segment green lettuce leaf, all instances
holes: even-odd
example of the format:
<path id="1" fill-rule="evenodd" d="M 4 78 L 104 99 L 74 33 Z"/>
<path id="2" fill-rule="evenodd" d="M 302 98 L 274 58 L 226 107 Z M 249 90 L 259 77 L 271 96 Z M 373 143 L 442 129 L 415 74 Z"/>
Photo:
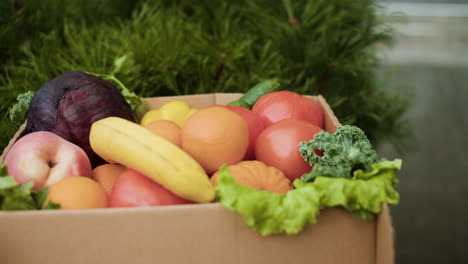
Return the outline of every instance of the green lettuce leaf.
<path id="1" fill-rule="evenodd" d="M 398 182 L 395 172 L 401 168 L 401 160 L 387 161 L 386 160 L 372 165 L 372 170 L 365 172 L 356 170 L 352 179 L 317 176 L 314 182 L 304 183 L 298 179 L 294 183 L 295 189 L 290 191 L 285 195 L 276 194 L 258 190 L 236 183 L 230 174 L 227 166 L 222 167 L 220 173 L 216 190 L 219 202 L 229 209 L 243 215 L 246 220 L 246 225 L 263 235 L 280 234 L 280 233 L 295 234 L 299 232 L 309 223 L 316 223 L 320 210 L 326 207 L 342 207 L 352 214 L 367 220 L 373 220 L 375 214 L 380 212 L 382 203 L 396 205 L 399 201 L 399 193 L 392 188 Z"/>
<path id="2" fill-rule="evenodd" d="M 295 188 L 314 188 L 320 192 L 326 194 L 322 198 L 321 204 L 327 207 L 343 206 L 350 213 L 366 220 L 373 220 L 375 214 L 380 212 L 382 202 L 389 204 L 395 205 L 399 203 L 399 193 L 392 187 L 398 183 L 395 172 L 401 168 L 401 160 L 388 161 L 386 160 L 373 164 L 371 170 L 365 172 L 361 170 L 354 171 L 352 179 L 342 178 L 324 177 L 318 176 L 313 183 L 305 183 L 299 180 L 294 181 Z"/>
<path id="3" fill-rule="evenodd" d="M 3 210 L 9 211 L 14 210 L 33 210 L 40 209 L 47 196 L 47 190 L 49 189 L 45 188 L 39 191 L 32 191 L 33 183 L 29 182 L 24 184 L 18 184 L 12 176 L 8 176 L 6 167 L 3 163 L 0 167 L 0 211 Z M 43 209 L 58 209 L 61 207 L 59 205 L 49 202 Z"/>

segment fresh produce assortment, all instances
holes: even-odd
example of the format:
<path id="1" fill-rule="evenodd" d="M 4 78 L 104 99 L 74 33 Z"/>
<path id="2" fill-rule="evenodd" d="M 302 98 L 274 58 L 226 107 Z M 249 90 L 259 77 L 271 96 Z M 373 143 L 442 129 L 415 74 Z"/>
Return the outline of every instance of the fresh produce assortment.
<path id="1" fill-rule="evenodd" d="M 157 109 L 153 109 L 147 112 L 143 117 L 141 121 L 141 125 L 145 126 L 155 121 L 160 120 L 169 120 L 174 122 L 180 126 L 182 126 L 186 119 L 198 110 L 198 109 L 190 107 L 186 102 L 178 100 L 174 100 L 163 105 Z"/>
<path id="2" fill-rule="evenodd" d="M 210 175 L 217 171 L 222 164 L 234 164 L 239 162 L 243 159 L 249 143 L 249 133 L 246 122 L 241 116 L 227 109 L 218 107 L 207 107 L 192 115 L 186 122 L 182 128 L 182 149 L 194 158 L 204 169 Z"/>
<path id="3" fill-rule="evenodd" d="M 263 96 L 269 93 L 280 90 L 280 85 L 278 80 L 266 80 L 257 84 L 240 97 L 239 99 L 228 103 L 227 106 L 238 106 L 243 107 L 248 109 L 252 109 L 253 105 Z"/>
<path id="4" fill-rule="evenodd" d="M 51 185 L 62 179 L 65 175 L 69 176 L 76 175 L 87 177 L 91 176 L 92 169 L 89 158 L 83 149 L 74 144 L 51 132 L 45 131 L 37 131 L 26 135 L 20 138 L 12 147 L 6 156 L 4 161 L 8 168 L 8 172 L 15 177 L 16 181 L 21 184 L 29 182 L 33 183 L 32 190 L 38 190 Z"/>
<path id="5" fill-rule="evenodd" d="M 283 172 L 291 181 L 312 170 L 312 166 L 305 161 L 301 156 L 298 147 L 301 142 L 305 142 L 313 139 L 316 134 L 323 130 L 312 123 L 302 120 L 291 118 L 287 118 L 279 121 L 264 129 L 257 139 L 255 147 L 256 149 L 256 158 L 261 161 L 267 164 L 275 167 L 283 171 Z"/>
<path id="6" fill-rule="evenodd" d="M 307 182 L 311 181 L 318 176 L 341 177 L 351 178 L 358 168 L 368 172 L 378 160 L 377 154 L 363 131 L 356 127 L 347 125 L 338 127 L 336 132 L 332 135 L 323 130 L 317 134 L 313 141 L 307 142 L 302 142 L 299 149 L 303 158 L 309 163 L 314 165 L 314 169 L 308 174 L 302 175 L 302 181 Z M 321 152 L 317 155 L 318 148 Z"/>
<path id="7" fill-rule="evenodd" d="M 108 164 L 104 164 L 100 165 L 93 169 L 91 177 L 100 184 L 101 184 L 107 194 L 110 195 L 112 191 L 115 182 L 120 174 L 124 172 L 124 171 L 128 169 L 124 166 L 119 164 L 115 164 L 107 163 Z"/>
<path id="8" fill-rule="evenodd" d="M 324 130 L 324 114 L 318 102 L 294 92 L 281 91 L 277 81 L 269 80 L 259 83 L 239 99 L 225 105 L 213 105 L 198 109 L 181 100 L 170 101 L 158 108 L 147 111 L 139 123 L 130 110 L 134 109 L 112 85 L 95 76 L 78 72 L 69 72 L 55 78 L 44 85 L 31 101 L 25 134 L 16 141 L 6 155 L 0 171 L 0 210 L 65 209 L 91 209 L 96 208 L 158 206 L 218 202 L 244 216 L 248 225 L 264 235 L 279 233 L 297 233 L 308 223 L 314 223 L 321 208 L 340 206 L 356 216 L 370 220 L 379 212 L 382 203 L 397 204 L 400 196 L 392 187 L 398 182 L 395 175 L 401 164 L 401 160 L 389 161 L 378 157 L 363 130 L 353 126 L 340 126 L 333 135 Z"/>
<path id="9" fill-rule="evenodd" d="M 36 131 L 50 131 L 67 140 L 77 145 L 87 153 L 93 165 L 97 165 L 103 163 L 99 156 L 95 155 L 89 144 L 89 131 L 92 123 L 97 120 L 110 116 L 118 116 L 135 122 L 132 110 L 118 89 L 109 82 L 95 76 L 76 71 L 71 71 L 63 74 L 51 80 L 43 85 L 34 95 L 30 104 L 27 119 L 26 133 L 30 133 Z"/>
<path id="10" fill-rule="evenodd" d="M 199 163 L 194 160 L 189 154 L 162 137 L 155 134 L 138 124 L 119 117 L 109 117 L 97 121 L 92 125 L 89 136 L 92 149 L 101 157 L 109 163 L 118 163 L 128 168 L 136 170 L 183 198 L 199 202 L 209 202 L 213 200 L 215 195 L 213 187 L 206 173 Z"/>
<path id="11" fill-rule="evenodd" d="M 157 135 L 158 135 L 164 138 L 169 141 L 173 144 L 181 148 L 182 144 L 181 131 L 181 127 L 176 123 L 174 121 L 168 120 L 157 120 L 155 121 L 150 123 L 144 126 L 144 127 L 148 129 Z"/>
<path id="12" fill-rule="evenodd" d="M 298 179 L 293 182 L 294 189 L 283 195 L 253 189 L 235 182 L 226 167 L 222 167 L 218 180 L 217 194 L 221 203 L 226 207 L 243 215 L 246 219 L 246 224 L 263 235 L 282 233 L 293 234 L 300 232 L 307 223 L 316 223 L 318 215 L 323 208 L 340 206 L 352 214 L 367 220 L 374 220 L 374 214 L 378 214 L 381 210 L 382 203 L 393 204 L 399 203 L 399 194 L 391 187 L 398 182 L 394 173 L 401 168 L 401 160 L 385 161 L 374 164 L 368 173 L 360 170 L 356 171 L 353 179 L 340 178 L 321 176 L 316 178 L 314 182 L 305 183 Z"/>
<path id="13" fill-rule="evenodd" d="M 161 185 L 137 171 L 132 169 L 128 169 L 119 175 L 114 184 L 113 189 L 110 195 L 110 207 L 133 207 L 148 206 L 169 205 L 184 204 L 193 203 L 189 200 L 186 200 L 169 191 Z"/>
<path id="14" fill-rule="evenodd" d="M 69 210 L 101 208 L 107 207 L 109 203 L 108 196 L 103 186 L 89 177 L 77 176 L 69 176 L 71 177 L 66 177 L 56 183 L 51 185 L 48 189 L 48 194 L 44 203 L 43 207 L 50 202 L 52 202 L 59 205 L 62 210 Z"/>
<path id="15" fill-rule="evenodd" d="M 317 103 L 297 93 L 289 91 L 280 91 L 272 93 L 266 94 L 260 98 L 253 106 L 252 111 L 258 115 L 262 119 L 262 123 L 267 127 L 281 120 L 288 118 L 292 118 L 306 121 L 316 125 L 322 128 L 324 127 L 322 110 Z"/>
<path id="16" fill-rule="evenodd" d="M 255 160 L 246 160 L 233 165 L 228 166 L 229 172 L 236 182 L 246 186 L 248 186 L 258 190 L 263 190 L 274 193 L 284 194 L 293 189 L 290 180 L 285 177 L 284 173 L 277 168 L 265 165 L 265 163 Z M 217 171 L 210 179 L 214 186 L 218 186 L 218 178 L 222 171 Z"/>
<path id="17" fill-rule="evenodd" d="M 248 109 L 240 106 L 228 105 L 215 105 L 220 107 L 224 107 L 238 114 L 243 118 L 247 125 L 249 136 L 249 143 L 243 159 L 244 160 L 255 160 L 255 146 L 257 138 L 264 128 L 264 126 L 260 117 Z"/>

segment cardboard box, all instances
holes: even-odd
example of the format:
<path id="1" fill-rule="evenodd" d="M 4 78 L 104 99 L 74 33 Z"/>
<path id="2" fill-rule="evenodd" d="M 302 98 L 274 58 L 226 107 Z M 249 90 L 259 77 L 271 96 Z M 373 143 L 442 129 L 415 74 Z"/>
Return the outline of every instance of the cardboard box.
<path id="1" fill-rule="evenodd" d="M 68 211 L 28 211 L 0 212 L 0 264 L 43 263 L 52 264 L 113 263 L 131 264 L 148 263 L 179 264 L 193 263 L 214 264 L 299 264 L 303 263 L 334 264 L 342 263 L 353 264 L 389 264 L 394 262 L 394 238 L 390 214 L 387 206 L 383 204 L 383 209 L 375 222 L 367 222 L 351 215 L 339 208 L 330 208 L 322 211 L 316 224 L 307 226 L 302 232 L 296 235 L 278 235 L 263 237 L 246 226 L 241 216 L 226 209 L 218 203 L 158 207 L 106 209 Z M 146 100 L 152 108 L 158 107 L 165 102 L 175 99 L 186 100 L 193 107 L 203 107 L 215 104 L 224 104 L 240 97 L 242 94 L 205 94 L 188 96 L 150 98 Z M 325 129 L 330 132 L 334 132 L 339 122 L 322 96 L 312 98 L 320 103 L 325 113 Z M 0 158 L 0 163 L 20 132 L 24 125 L 13 139 Z"/>

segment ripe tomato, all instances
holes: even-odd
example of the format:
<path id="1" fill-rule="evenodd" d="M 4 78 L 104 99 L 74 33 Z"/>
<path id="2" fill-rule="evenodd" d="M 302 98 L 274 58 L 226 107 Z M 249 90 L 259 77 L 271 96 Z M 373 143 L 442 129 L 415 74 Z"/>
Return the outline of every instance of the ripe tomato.
<path id="1" fill-rule="evenodd" d="M 324 126 L 323 113 L 319 104 L 311 99 L 294 92 L 288 91 L 280 91 L 267 94 L 261 97 L 253 106 L 252 111 L 258 115 L 262 120 L 264 126 L 267 127 L 278 121 L 287 118 L 292 118 L 307 121 L 316 125 L 323 129 Z"/>
<path id="2" fill-rule="evenodd" d="M 120 174 L 114 184 L 110 197 L 110 207 L 136 207 L 151 206 L 166 205 L 187 204 L 192 202 L 184 199 L 174 194 L 159 184 L 135 170 L 131 169 L 128 169 Z"/>
<path id="3" fill-rule="evenodd" d="M 298 178 L 304 174 L 310 172 L 312 168 L 301 156 L 299 150 L 299 142 L 308 142 L 318 133 L 323 130 L 319 127 L 306 121 L 289 118 L 277 122 L 264 129 L 257 139 L 255 147 L 255 151 L 256 159 L 263 162 L 269 166 L 275 167 L 280 170 L 292 181 Z"/>
<path id="4" fill-rule="evenodd" d="M 250 110 L 246 108 L 238 106 L 215 105 L 220 107 L 224 107 L 239 114 L 245 121 L 247 125 L 249 133 L 249 143 L 243 160 L 255 160 L 255 143 L 258 136 L 263 130 L 264 128 L 262 121 L 259 116 Z"/>

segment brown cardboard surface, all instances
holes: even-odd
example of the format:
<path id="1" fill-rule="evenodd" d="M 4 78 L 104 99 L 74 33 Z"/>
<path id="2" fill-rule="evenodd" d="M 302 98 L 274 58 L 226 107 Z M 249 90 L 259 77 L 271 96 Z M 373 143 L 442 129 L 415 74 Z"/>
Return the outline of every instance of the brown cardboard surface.
<path id="1" fill-rule="evenodd" d="M 374 225 L 354 217 L 338 209 L 329 209 L 322 212 L 317 224 L 308 226 L 304 231 L 297 235 L 264 237 L 244 226 L 244 220 L 239 216 L 216 203 L 203 205 L 188 205 L 152 208 L 112 209 L 73 211 L 24 212 L 0 213 L 0 263 L 47 263 L 51 264 L 60 263 L 74 264 L 83 263 L 205 263 L 209 264 L 220 263 L 231 264 L 244 263 L 248 264 L 261 263 L 275 264 L 294 263 L 375 263 L 375 246 Z"/>
<path id="2" fill-rule="evenodd" d="M 163 263 L 167 264 L 198 263 L 243 263 L 294 264 L 309 263 L 330 264 L 335 263 L 364 264 L 369 263 L 388 264 L 393 263 L 393 232 L 388 207 L 384 204 L 382 213 L 378 217 L 376 222 L 366 222 L 336 208 L 325 209 L 321 213 L 316 224 L 307 226 L 304 231 L 296 235 L 279 235 L 263 237 L 246 226 L 241 216 L 226 209 L 217 203 L 207 204 L 185 205 L 147 208 L 132 208 L 68 211 L 52 211 L 0 212 L 0 263 L 10 264 L 35 263 L 59 264 L 90 263 Z M 241 96 L 241 94 L 206 94 L 202 95 L 150 98 L 146 100 L 153 109 L 168 101 L 175 99 L 186 100 L 193 107 L 203 107 L 214 104 L 224 104 Z M 325 113 L 325 129 L 330 132 L 334 132 L 339 123 L 323 97 L 310 97 L 320 103 Z M 5 150 L 0 160 L 1 163 L 5 154 L 9 149 L 10 145 Z"/>
<path id="3" fill-rule="evenodd" d="M 376 262 L 379 264 L 391 264 L 395 262 L 394 245 L 395 237 L 389 208 L 387 204 L 382 204 L 382 210 L 378 217 L 376 224 L 376 237 L 377 235 L 376 244 L 376 251 L 377 249 Z"/>

